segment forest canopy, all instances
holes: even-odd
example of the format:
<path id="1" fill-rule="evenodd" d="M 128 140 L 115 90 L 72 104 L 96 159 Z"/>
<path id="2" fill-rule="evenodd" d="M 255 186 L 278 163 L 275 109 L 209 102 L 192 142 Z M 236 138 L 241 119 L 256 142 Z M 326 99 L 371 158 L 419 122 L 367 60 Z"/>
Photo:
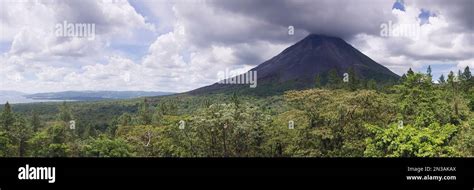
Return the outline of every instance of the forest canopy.
<path id="1" fill-rule="evenodd" d="M 428 73 L 415 73 L 410 69 L 395 85 L 382 85 L 360 79 L 353 75 L 349 82 L 344 82 L 341 77 L 332 77 L 321 82 L 321 76 L 315 76 L 315 86 L 311 89 L 286 91 L 283 95 L 260 97 L 232 93 L 211 95 L 154 97 L 131 100 L 110 101 L 19 104 L 11 105 L 7 102 L 1 110 L 0 121 L 0 157 L 127 157 L 131 156 L 146 157 L 472 157 L 474 152 L 474 80 L 468 67 L 463 72 L 459 71 L 457 75 L 452 72 L 446 77 L 442 76 L 434 83 L 429 69 Z"/>

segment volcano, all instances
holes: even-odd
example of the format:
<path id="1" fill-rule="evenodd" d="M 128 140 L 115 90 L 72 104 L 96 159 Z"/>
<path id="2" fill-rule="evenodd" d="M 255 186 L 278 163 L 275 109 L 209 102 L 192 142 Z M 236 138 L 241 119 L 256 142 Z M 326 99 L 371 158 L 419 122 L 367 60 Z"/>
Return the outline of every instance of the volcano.
<path id="1" fill-rule="evenodd" d="M 316 74 L 325 77 L 330 70 L 335 70 L 342 79 L 344 73 L 348 72 L 349 69 L 353 69 L 358 78 L 364 80 L 374 80 L 379 84 L 385 84 L 392 83 L 398 80 L 399 76 L 394 73 L 387 68 L 376 62 L 356 49 L 341 38 L 315 34 L 311 34 L 295 44 L 287 48 L 279 54 L 250 70 L 257 72 L 257 77 L 258 87 L 253 89 L 246 85 L 233 85 L 217 83 L 190 91 L 188 94 L 197 95 L 201 94 L 229 92 L 266 94 L 266 95 L 282 93 L 287 90 L 296 90 L 314 87 Z"/>

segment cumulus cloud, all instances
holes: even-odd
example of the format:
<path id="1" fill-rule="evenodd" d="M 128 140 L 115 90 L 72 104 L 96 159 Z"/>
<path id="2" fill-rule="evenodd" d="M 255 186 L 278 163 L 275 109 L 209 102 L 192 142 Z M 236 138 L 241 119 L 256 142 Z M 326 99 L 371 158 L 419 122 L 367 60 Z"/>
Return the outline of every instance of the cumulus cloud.
<path id="1" fill-rule="evenodd" d="M 418 7 L 424 7 L 432 12 L 442 14 L 451 24 L 453 28 L 452 29 L 459 32 L 468 32 L 465 30 L 470 30 L 471 33 L 474 29 L 474 18 L 473 13 L 474 5 L 474 1 L 470 0 L 456 0 L 452 1 L 434 0 L 414 0 L 412 1 L 407 1 L 408 5 L 412 5 Z"/>
<path id="2" fill-rule="evenodd" d="M 41 0 L 1 0 L 0 22 L 0 45 L 9 44 L 0 57 L 0 89 L 16 90 L 28 92 L 74 90 L 152 90 L 182 92 L 217 82 L 218 71 L 232 70 L 245 71 L 276 55 L 289 46 L 311 33 L 324 34 L 342 38 L 373 59 L 399 74 L 405 72 L 408 68 L 421 69 L 429 65 L 452 65 L 447 69 L 455 69 L 467 66 L 473 67 L 473 0 L 456 0 L 452 1 L 434 0 L 403 1 L 403 9 L 392 9 L 395 1 L 363 0 L 359 1 L 339 0 L 243 0 L 236 1 L 224 0 L 138 0 L 131 2 L 124 0 L 73 0 L 69 1 Z M 65 21 L 72 23 L 95 23 L 95 39 L 59 37 L 54 34 L 54 26 Z M 381 36 L 381 25 L 390 22 L 399 28 L 406 26 L 416 26 L 419 30 L 415 36 Z M 288 35 L 288 26 L 295 27 L 295 35 Z M 449 72 L 446 68 L 438 73 Z"/>
<path id="3" fill-rule="evenodd" d="M 358 34 L 352 43 L 363 52 L 373 59 L 400 74 L 406 72 L 408 68 L 419 69 L 424 68 L 428 65 L 447 64 L 451 64 L 459 68 L 471 65 L 474 49 L 473 39 L 474 36 L 471 30 L 458 30 L 461 28 L 468 28 L 466 19 L 455 16 L 468 16 L 452 13 L 461 10 L 468 9 L 472 5 L 472 1 L 453 1 L 459 4 L 451 2 L 445 2 L 447 8 L 443 8 L 443 1 L 435 1 L 433 4 L 420 1 L 412 1 L 405 4 L 405 11 L 395 10 L 392 12 L 396 19 L 394 22 L 395 26 L 413 26 L 418 28 L 416 35 L 412 35 L 392 37 L 383 37 L 379 35 Z M 428 22 L 423 24 L 418 16 L 424 9 L 437 13 L 431 15 L 427 18 Z M 446 73 L 450 71 L 446 69 L 438 73 Z"/>
<path id="4" fill-rule="evenodd" d="M 0 41 L 4 44 L 10 44 L 6 52 L 2 53 L 1 65 L 3 66 L 0 72 L 6 73 L 0 89 L 15 88 L 20 91 L 27 91 L 52 90 L 55 83 L 63 83 L 66 76 L 72 73 L 83 73 L 87 66 L 99 62 L 104 62 L 104 55 L 111 54 L 112 50 L 106 49 L 111 40 L 121 39 L 122 41 L 133 40 L 137 31 L 143 30 L 154 31 L 154 25 L 146 22 L 145 18 L 141 15 L 125 0 L 103 0 L 99 1 L 91 0 L 76 0 L 66 1 L 44 0 L 23 0 L 19 1 L 11 0 L 1 0 L 0 25 L 1 30 Z M 94 25 L 94 40 L 74 36 L 58 36 L 56 32 L 57 26 L 65 23 Z M 14 85 L 20 81 L 23 85 Z M 87 85 L 82 85 L 85 89 L 89 89 Z M 78 87 L 71 84 L 71 88 Z M 67 83 L 62 86 L 67 88 Z"/>

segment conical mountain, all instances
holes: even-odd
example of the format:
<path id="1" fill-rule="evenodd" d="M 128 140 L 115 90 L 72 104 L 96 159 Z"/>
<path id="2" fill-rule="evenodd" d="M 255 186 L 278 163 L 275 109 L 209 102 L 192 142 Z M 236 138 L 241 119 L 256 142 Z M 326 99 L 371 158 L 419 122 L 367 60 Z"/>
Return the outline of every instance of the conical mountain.
<path id="1" fill-rule="evenodd" d="M 197 89 L 189 92 L 191 94 L 201 94 L 227 92 L 258 93 L 270 94 L 279 93 L 292 89 L 301 89 L 313 87 L 316 75 L 320 75 L 324 79 L 331 70 L 335 70 L 341 78 L 347 72 L 352 68 L 359 79 L 368 80 L 373 79 L 379 84 L 384 84 L 397 81 L 399 76 L 383 66 L 374 61 L 340 38 L 322 35 L 311 34 L 295 44 L 287 48 L 282 52 L 274 57 L 264 62 L 251 70 L 257 72 L 257 87 L 253 89 L 246 85 L 215 84 Z"/>

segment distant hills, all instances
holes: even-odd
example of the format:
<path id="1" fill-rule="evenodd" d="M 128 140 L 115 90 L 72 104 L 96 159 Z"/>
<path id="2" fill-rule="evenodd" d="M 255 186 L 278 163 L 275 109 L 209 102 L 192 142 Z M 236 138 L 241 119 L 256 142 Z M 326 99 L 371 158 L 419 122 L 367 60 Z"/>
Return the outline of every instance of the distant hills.
<path id="1" fill-rule="evenodd" d="M 257 88 L 253 89 L 246 85 L 215 84 L 193 90 L 187 93 L 196 95 L 201 94 L 233 92 L 267 94 L 281 93 L 287 90 L 309 88 L 314 86 L 316 75 L 320 75 L 324 80 L 330 70 L 335 70 L 342 79 L 344 73 L 348 72 L 351 67 L 354 71 L 359 79 L 369 80 L 374 79 L 378 84 L 382 84 L 397 81 L 400 77 L 388 69 L 374 61 L 340 38 L 321 35 L 311 34 L 295 44 L 287 48 L 281 53 L 250 70 L 251 71 L 257 71 Z"/>
<path id="2" fill-rule="evenodd" d="M 52 100 L 75 100 L 82 101 L 93 100 L 116 99 L 125 99 L 141 97 L 154 96 L 160 96 L 173 94 L 174 93 L 164 92 L 138 91 L 63 91 L 65 92 L 60 92 L 40 93 L 25 95 L 25 97 L 33 99 Z"/>
<path id="3" fill-rule="evenodd" d="M 97 100 L 120 99 L 125 99 L 142 97 L 155 96 L 160 96 L 174 94 L 170 92 L 139 91 L 72 91 L 54 92 L 42 93 L 28 94 L 20 92 L 14 91 L 0 91 L 0 100 L 2 104 L 8 101 L 12 103 L 27 103 L 31 102 L 54 101 L 66 100 L 73 101 L 93 101 Z"/>
<path id="4" fill-rule="evenodd" d="M 35 102 L 35 100 L 29 99 L 23 96 L 27 94 L 25 93 L 16 91 L 12 91 L 0 90 L 0 104 L 3 104 L 7 102 L 7 101 L 11 103 L 24 103 Z"/>

